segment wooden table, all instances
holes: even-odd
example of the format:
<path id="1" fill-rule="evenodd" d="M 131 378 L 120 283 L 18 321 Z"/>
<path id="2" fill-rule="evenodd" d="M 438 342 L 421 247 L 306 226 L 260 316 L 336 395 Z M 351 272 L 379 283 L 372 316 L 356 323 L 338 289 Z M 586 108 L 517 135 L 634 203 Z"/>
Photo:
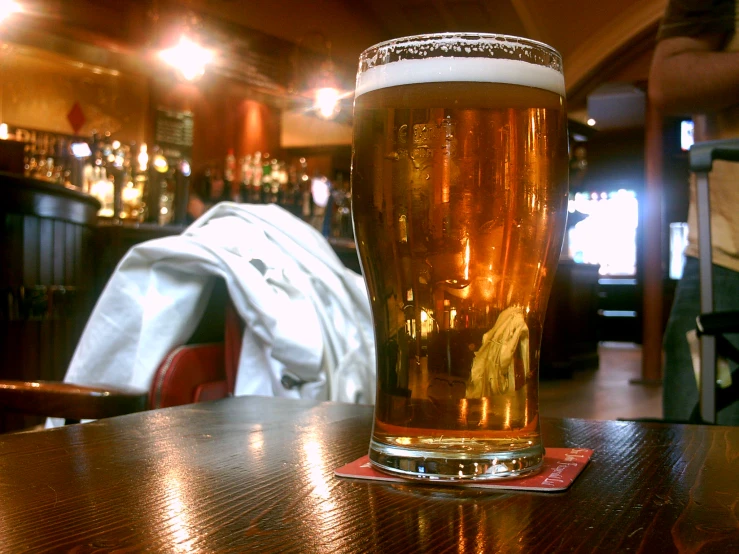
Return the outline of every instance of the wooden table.
<path id="1" fill-rule="evenodd" d="M 332 471 L 366 453 L 373 415 L 371 407 L 247 397 L 149 412 L 42 432 L 0 436 L 0 552 L 51 551 L 97 552 L 122 551 L 192 552 L 196 551 L 311 552 L 573 552 L 739 552 L 739 428 L 569 420 L 544 420 L 543 429 L 546 445 L 595 448 L 593 460 L 569 491 L 562 493 L 493 492 L 432 486 L 382 484 L 335 479 Z"/>

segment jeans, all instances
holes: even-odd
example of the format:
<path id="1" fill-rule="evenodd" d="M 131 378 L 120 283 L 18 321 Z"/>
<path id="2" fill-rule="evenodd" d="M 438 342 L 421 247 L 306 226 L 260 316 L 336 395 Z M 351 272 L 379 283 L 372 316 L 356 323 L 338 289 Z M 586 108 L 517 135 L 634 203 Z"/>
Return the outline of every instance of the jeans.
<path id="1" fill-rule="evenodd" d="M 692 365 L 692 361 L 686 337 L 687 332 L 696 328 L 696 318 L 700 311 L 699 261 L 695 258 L 687 257 L 682 279 L 678 284 L 674 301 L 668 322 L 664 338 L 663 417 L 670 420 L 687 420 L 698 401 L 698 389 Z M 739 273 L 714 264 L 713 269 L 714 311 L 739 310 Z M 724 425 L 739 425 L 739 400 L 718 413 L 717 422 Z M 728 334 L 724 337 L 735 346 L 739 348 L 739 334 Z M 737 364 L 731 361 L 730 369 L 733 373 L 737 368 Z"/>

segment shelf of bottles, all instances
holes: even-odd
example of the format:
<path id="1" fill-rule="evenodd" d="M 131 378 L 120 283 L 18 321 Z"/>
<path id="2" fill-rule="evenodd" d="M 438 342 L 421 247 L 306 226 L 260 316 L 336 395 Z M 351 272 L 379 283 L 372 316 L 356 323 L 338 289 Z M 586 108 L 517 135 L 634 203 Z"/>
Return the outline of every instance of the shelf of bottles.
<path id="1" fill-rule="evenodd" d="M 126 223 L 183 224 L 196 218 L 212 205 L 224 201 L 257 204 L 276 204 L 312 225 L 328 237 L 352 238 L 348 184 L 339 173 L 332 181 L 322 175 L 309 175 L 308 162 L 302 157 L 285 161 L 266 153 L 256 152 L 237 159 L 232 150 L 228 151 L 223 162 L 211 164 L 193 178 L 192 194 L 201 202 L 200 211 L 190 199 L 190 162 L 165 149 L 134 143 L 124 143 L 109 134 L 86 137 L 10 127 L 7 138 L 24 143 L 24 172 L 27 177 L 51 182 L 88 193 L 101 202 L 99 217 Z"/>
<path id="2" fill-rule="evenodd" d="M 315 174 L 310 177 L 306 158 L 302 157 L 289 161 L 280 160 L 267 153 L 256 152 L 237 159 L 230 149 L 222 167 L 211 166 L 206 169 L 200 184 L 196 184 L 196 192 L 203 202 L 205 208 L 222 201 L 255 204 L 276 204 L 312 225 L 327 237 L 352 238 L 349 190 L 340 174 L 332 182 L 325 176 Z"/>
<path id="3" fill-rule="evenodd" d="M 24 143 L 24 173 L 27 177 L 50 182 L 85 192 L 99 200 L 102 207 L 98 213 L 99 217 L 139 223 L 148 222 L 163 225 L 175 222 L 178 217 L 175 201 L 178 191 L 181 197 L 183 223 L 190 169 L 187 160 L 168 160 L 156 145 L 151 152 L 145 143 L 123 143 L 109 134 L 85 137 L 19 128 L 9 128 L 7 138 Z"/>
<path id="4" fill-rule="evenodd" d="M 17 128 L 8 127 L 6 136 L 1 137 L 7 140 L 15 140 L 24 144 L 24 170 L 25 176 L 37 179 L 69 186 L 72 186 L 73 156 L 71 149 L 72 144 L 82 141 L 81 137 Z"/>
<path id="5" fill-rule="evenodd" d="M 244 157 L 237 161 L 232 151 L 228 152 L 222 169 L 212 165 L 205 170 L 200 191 L 206 204 L 212 204 L 222 201 L 257 204 L 278 204 L 297 216 L 307 218 L 312 214 L 312 203 L 310 197 L 310 181 L 307 171 L 307 164 L 304 157 L 290 164 L 259 152 Z"/>

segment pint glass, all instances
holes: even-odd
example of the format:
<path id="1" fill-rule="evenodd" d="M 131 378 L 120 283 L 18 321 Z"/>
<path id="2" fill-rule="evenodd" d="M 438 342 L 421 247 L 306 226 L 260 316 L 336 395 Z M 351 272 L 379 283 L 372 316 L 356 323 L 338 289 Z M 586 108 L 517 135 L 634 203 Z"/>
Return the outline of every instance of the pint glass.
<path id="1" fill-rule="evenodd" d="M 513 477 L 538 470 L 543 458 L 538 411 L 538 365 L 544 315 L 561 248 L 566 221 L 568 185 L 568 147 L 564 84 L 560 54 L 544 44 L 510 36 L 455 33 L 401 38 L 373 46 L 361 54 L 355 99 L 352 171 L 352 198 L 355 235 L 372 307 L 377 351 L 377 396 L 369 459 L 376 468 L 406 477 L 445 480 L 478 480 Z"/>

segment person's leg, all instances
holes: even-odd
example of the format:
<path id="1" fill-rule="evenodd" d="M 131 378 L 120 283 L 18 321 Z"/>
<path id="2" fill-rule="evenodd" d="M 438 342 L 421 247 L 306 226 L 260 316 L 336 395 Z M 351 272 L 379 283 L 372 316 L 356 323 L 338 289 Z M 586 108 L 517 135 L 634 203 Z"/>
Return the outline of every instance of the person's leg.
<path id="1" fill-rule="evenodd" d="M 671 420 L 687 420 L 698 401 L 698 391 L 686 335 L 688 331 L 695 329 L 697 316 L 700 312 L 700 290 L 698 260 L 688 256 L 682 278 L 678 285 L 664 338 L 663 418 Z M 739 310 L 739 273 L 714 265 L 714 311 Z M 717 419 L 718 423 L 726 425 L 739 425 L 739 401 L 719 412 Z M 725 335 L 727 339 L 739 348 L 739 334 Z M 731 363 L 730 368 L 733 372 L 737 367 L 737 363 Z"/>
<path id="2" fill-rule="evenodd" d="M 699 290 L 698 259 L 687 257 L 682 279 L 678 284 L 673 304 L 664 337 L 663 406 L 663 419 L 687 421 L 698 400 L 698 391 L 694 375 L 690 353 L 685 333 L 695 328 L 696 318 L 699 313 Z"/>
<path id="3" fill-rule="evenodd" d="M 714 266 L 714 289 L 715 311 L 739 311 L 739 273 L 722 267 Z M 724 425 L 739 425 L 739 397 L 732 404 L 718 413 L 717 422 Z M 739 348 L 739 334 L 726 334 L 724 337 L 736 347 Z M 733 371 L 737 369 L 737 362 L 730 362 L 730 370 Z"/>

